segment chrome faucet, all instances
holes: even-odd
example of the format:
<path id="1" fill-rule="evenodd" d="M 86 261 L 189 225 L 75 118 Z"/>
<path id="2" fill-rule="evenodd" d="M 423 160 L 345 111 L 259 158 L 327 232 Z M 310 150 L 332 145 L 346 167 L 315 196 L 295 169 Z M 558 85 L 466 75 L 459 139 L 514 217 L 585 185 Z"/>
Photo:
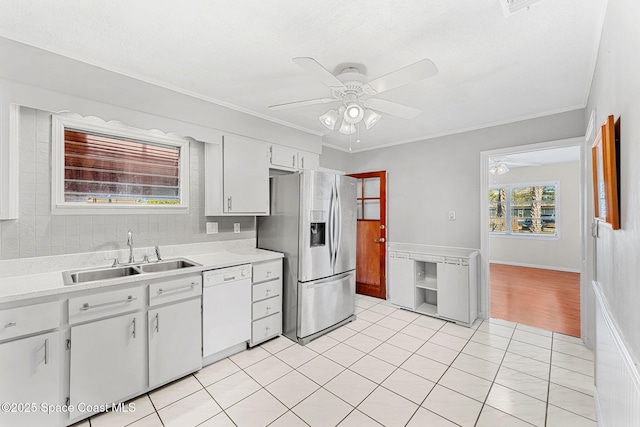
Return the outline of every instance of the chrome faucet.
<path id="1" fill-rule="evenodd" d="M 133 234 L 131 230 L 128 230 L 127 236 L 127 244 L 129 247 L 129 263 L 134 263 L 135 261 L 133 253 Z"/>

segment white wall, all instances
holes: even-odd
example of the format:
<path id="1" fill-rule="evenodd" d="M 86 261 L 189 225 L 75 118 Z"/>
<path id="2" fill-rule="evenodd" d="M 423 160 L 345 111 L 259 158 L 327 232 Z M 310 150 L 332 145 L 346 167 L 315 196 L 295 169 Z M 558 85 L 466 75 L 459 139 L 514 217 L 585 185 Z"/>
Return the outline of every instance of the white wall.
<path id="1" fill-rule="evenodd" d="M 320 159 L 320 166 L 325 168 L 343 171 L 346 172 L 350 172 L 352 168 L 351 163 L 352 165 L 351 153 L 346 152 L 341 150 L 334 149 L 329 147 L 323 146 L 322 149 L 322 153 Z"/>
<path id="2" fill-rule="evenodd" d="M 596 110 L 596 124 L 601 125 L 609 114 L 620 119 L 620 205 L 621 229 L 615 231 L 606 225 L 599 225 L 599 237 L 596 241 L 596 266 L 595 277 L 602 291 L 605 307 L 629 352 L 637 369 L 640 358 L 640 334 L 637 329 L 640 324 L 640 261 L 640 190 L 640 73 L 640 27 L 637 22 L 640 15 L 640 3 L 634 0 L 617 0 L 608 2 L 607 10 L 595 72 L 585 116 Z M 631 409 L 625 408 L 603 407 L 603 426 L 612 412 Z M 609 380 L 596 375 L 596 383 Z M 599 354 L 607 350 L 596 348 L 596 361 Z"/>
<path id="3" fill-rule="evenodd" d="M 353 172 L 384 170 L 388 171 L 388 241 L 473 248 L 480 248 L 480 151 L 564 139 L 584 135 L 584 110 L 576 110 L 569 112 L 422 141 L 352 154 Z M 448 220 L 448 210 L 455 210 L 457 219 L 453 221 Z"/>
<path id="4" fill-rule="evenodd" d="M 571 162 L 545 165 L 537 167 L 513 167 L 508 173 L 501 175 L 490 175 L 490 184 L 510 184 L 547 181 L 554 181 L 559 183 L 559 192 L 558 215 L 556 222 L 559 232 L 559 239 L 534 239 L 516 236 L 500 237 L 490 236 L 490 261 L 519 265 L 579 272 L 581 264 L 580 227 L 580 175 L 579 162 Z"/>

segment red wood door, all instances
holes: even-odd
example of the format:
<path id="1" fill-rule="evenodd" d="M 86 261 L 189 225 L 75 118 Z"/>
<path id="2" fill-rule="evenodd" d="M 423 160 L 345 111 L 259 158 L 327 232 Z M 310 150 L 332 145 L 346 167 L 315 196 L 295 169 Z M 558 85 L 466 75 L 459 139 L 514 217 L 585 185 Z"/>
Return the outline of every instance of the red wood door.
<path id="1" fill-rule="evenodd" d="M 348 175 L 358 179 L 357 194 L 357 236 L 356 259 L 356 293 L 386 299 L 386 171 L 378 171 Z"/>

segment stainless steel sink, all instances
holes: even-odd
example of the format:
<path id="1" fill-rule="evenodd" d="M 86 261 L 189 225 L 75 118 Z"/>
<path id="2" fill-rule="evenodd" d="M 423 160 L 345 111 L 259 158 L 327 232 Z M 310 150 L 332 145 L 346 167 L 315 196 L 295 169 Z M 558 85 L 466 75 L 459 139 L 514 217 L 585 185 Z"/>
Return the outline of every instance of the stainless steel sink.
<path id="1" fill-rule="evenodd" d="M 199 264 L 184 258 L 171 259 L 148 263 L 143 263 L 131 265 L 124 265 L 83 270 L 76 270 L 63 272 L 63 280 L 65 285 L 72 285 L 89 282 L 112 279 L 148 273 L 153 273 L 171 271 L 186 268 L 200 266 Z"/>
<path id="2" fill-rule="evenodd" d="M 179 258 L 177 259 L 166 260 L 145 264 L 140 264 L 139 267 L 143 272 L 148 273 L 170 271 L 185 268 L 200 266 L 200 264 L 194 262 L 183 258 Z"/>
<path id="3" fill-rule="evenodd" d="M 130 276 L 143 273 L 140 269 L 134 266 L 122 266 L 120 267 L 113 267 L 97 269 L 87 270 L 71 271 L 63 272 L 64 285 L 70 285 L 89 282 Z"/>

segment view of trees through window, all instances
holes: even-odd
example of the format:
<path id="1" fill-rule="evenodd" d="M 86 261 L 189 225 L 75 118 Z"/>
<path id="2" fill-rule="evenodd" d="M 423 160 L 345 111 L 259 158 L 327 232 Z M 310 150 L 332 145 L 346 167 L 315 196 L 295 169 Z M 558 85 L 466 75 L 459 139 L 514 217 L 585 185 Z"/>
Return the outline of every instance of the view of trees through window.
<path id="1" fill-rule="evenodd" d="M 489 193 L 489 222 L 490 232 L 502 234 L 535 235 L 557 235 L 556 221 L 557 217 L 557 195 L 558 185 L 554 183 L 543 183 L 532 185 L 503 185 L 490 188 Z"/>

